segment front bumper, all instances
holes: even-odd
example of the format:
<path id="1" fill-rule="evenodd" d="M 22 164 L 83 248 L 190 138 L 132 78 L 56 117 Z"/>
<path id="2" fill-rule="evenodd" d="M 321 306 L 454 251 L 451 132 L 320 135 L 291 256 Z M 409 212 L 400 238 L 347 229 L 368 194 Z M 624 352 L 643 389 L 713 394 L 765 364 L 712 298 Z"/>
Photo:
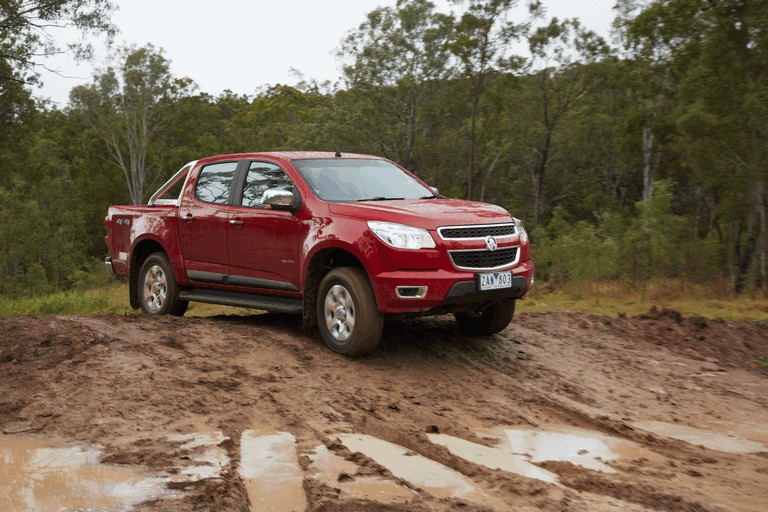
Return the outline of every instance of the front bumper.
<path id="1" fill-rule="evenodd" d="M 529 287 L 525 276 L 514 276 L 512 279 L 512 287 L 503 289 L 483 291 L 479 289 L 477 280 L 469 281 L 462 281 L 455 283 L 440 305 L 445 306 L 463 304 L 474 304 L 492 301 L 497 301 L 520 298 L 525 295 Z"/>
<path id="2" fill-rule="evenodd" d="M 480 291 L 477 282 L 477 273 L 452 270 L 397 271 L 378 274 L 371 279 L 380 311 L 392 314 L 423 313 L 448 309 L 454 306 L 458 308 L 464 305 L 521 298 L 525 295 L 532 284 L 535 267 L 532 261 L 528 260 L 503 271 L 512 270 L 512 287 L 499 290 Z M 400 297 L 397 292 L 397 287 L 426 287 L 426 292 L 423 297 Z"/>

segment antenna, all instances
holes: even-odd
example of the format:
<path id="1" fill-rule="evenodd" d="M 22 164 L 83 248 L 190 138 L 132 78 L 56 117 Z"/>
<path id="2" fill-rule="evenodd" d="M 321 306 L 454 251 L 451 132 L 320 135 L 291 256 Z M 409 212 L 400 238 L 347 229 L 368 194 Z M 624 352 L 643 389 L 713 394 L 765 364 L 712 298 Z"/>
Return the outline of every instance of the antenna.
<path id="1" fill-rule="evenodd" d="M 335 151 L 335 155 L 333 155 L 337 158 L 341 158 L 342 156 L 341 152 L 338 149 L 333 141 L 331 141 L 331 143 Z"/>

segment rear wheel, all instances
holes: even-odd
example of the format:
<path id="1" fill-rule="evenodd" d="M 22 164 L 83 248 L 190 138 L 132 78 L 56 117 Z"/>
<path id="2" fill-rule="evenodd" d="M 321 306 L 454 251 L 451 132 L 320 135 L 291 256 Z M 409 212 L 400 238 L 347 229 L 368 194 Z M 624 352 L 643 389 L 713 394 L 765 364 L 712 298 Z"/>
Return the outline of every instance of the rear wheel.
<path id="1" fill-rule="evenodd" d="M 331 349 L 340 354 L 348 356 L 362 355 L 375 349 L 381 337 L 383 326 L 383 316 L 378 310 L 374 294 L 367 276 L 361 269 L 352 267 L 342 267 L 330 271 L 321 281 L 316 306 L 318 326 L 324 341 Z"/>
<path id="2" fill-rule="evenodd" d="M 143 264 L 138 275 L 137 292 L 141 309 L 145 314 L 158 315 L 170 314 L 178 316 L 182 316 L 187 309 L 189 303 L 179 299 L 179 288 L 175 280 L 172 267 L 165 254 L 160 252 L 156 252 L 149 255 Z"/>
<path id="3" fill-rule="evenodd" d="M 466 334 L 475 335 L 488 335 L 500 332 L 506 328 L 513 318 L 515 307 L 515 300 L 511 299 L 492 304 L 478 313 L 455 313 L 455 317 L 459 325 L 459 329 Z"/>

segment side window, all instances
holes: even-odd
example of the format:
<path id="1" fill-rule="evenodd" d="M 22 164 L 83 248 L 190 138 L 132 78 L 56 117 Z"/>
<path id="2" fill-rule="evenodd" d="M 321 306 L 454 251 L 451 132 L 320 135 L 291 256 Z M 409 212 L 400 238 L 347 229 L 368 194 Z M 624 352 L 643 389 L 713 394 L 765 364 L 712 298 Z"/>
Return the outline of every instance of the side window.
<path id="1" fill-rule="evenodd" d="M 201 171 L 197 182 L 195 194 L 198 199 L 205 202 L 219 204 L 225 204 L 228 202 L 231 189 L 235 180 L 238 162 L 224 162 L 226 163 L 212 164 L 204 167 Z"/>
<path id="2" fill-rule="evenodd" d="M 263 204 L 265 197 L 278 191 L 293 191 L 294 186 L 292 182 L 285 172 L 278 166 L 270 163 L 260 162 L 251 162 L 245 182 L 241 204 L 244 206 L 261 208 L 265 207 Z"/>

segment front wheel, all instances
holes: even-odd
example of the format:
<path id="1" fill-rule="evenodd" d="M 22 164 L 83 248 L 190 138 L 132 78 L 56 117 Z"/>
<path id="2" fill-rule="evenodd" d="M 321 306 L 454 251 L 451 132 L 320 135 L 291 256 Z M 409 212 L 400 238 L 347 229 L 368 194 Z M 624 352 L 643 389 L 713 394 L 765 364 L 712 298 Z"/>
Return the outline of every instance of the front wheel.
<path id="1" fill-rule="evenodd" d="M 179 288 L 175 280 L 172 267 L 165 254 L 160 251 L 149 255 L 143 264 L 138 275 L 137 292 L 141 309 L 145 314 L 158 315 L 170 314 L 178 316 L 182 316 L 187 309 L 189 303 L 179 299 Z"/>
<path id="2" fill-rule="evenodd" d="M 378 310 L 374 294 L 365 272 L 358 268 L 350 267 L 342 267 L 330 271 L 322 280 L 319 289 L 316 306 L 318 325 L 323 339 L 328 346 L 337 353 L 348 356 L 358 356 L 374 350 L 380 340 L 383 328 L 383 316 Z"/>
<path id="3" fill-rule="evenodd" d="M 515 307 L 515 300 L 511 299 L 492 304 L 484 309 L 479 313 L 455 313 L 455 317 L 459 325 L 459 329 L 466 334 L 475 335 L 488 335 L 500 332 L 506 328 L 513 318 Z"/>

